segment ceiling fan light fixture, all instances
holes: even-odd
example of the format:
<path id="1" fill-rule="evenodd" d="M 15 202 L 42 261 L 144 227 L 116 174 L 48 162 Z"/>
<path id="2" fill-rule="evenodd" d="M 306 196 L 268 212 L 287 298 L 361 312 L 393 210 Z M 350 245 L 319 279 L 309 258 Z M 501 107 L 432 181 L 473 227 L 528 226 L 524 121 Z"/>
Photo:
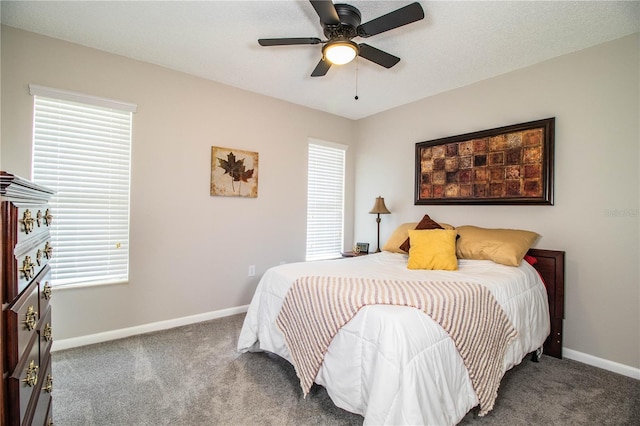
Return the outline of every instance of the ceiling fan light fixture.
<path id="1" fill-rule="evenodd" d="M 331 41 L 325 44 L 322 49 L 324 58 L 333 64 L 338 65 L 346 64 L 353 60 L 358 54 L 358 45 L 350 40 L 339 40 L 335 41 Z"/>

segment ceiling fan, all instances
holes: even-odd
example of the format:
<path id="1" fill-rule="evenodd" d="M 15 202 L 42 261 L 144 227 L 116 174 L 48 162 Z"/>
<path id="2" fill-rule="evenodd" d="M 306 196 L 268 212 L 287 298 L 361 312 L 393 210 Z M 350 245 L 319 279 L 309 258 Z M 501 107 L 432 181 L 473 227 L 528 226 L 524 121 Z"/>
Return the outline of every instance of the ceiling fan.
<path id="1" fill-rule="evenodd" d="M 424 18 L 424 11 L 419 3 L 415 2 L 365 23 L 361 24 L 361 15 L 358 9 L 348 4 L 335 4 L 330 0 L 309 0 L 319 17 L 322 28 L 327 40 L 312 37 L 308 38 L 280 38 L 258 39 L 260 46 L 305 45 L 325 44 L 322 48 L 323 56 L 312 73 L 312 77 L 324 76 L 333 64 L 337 65 L 346 64 L 358 56 L 373 62 L 386 68 L 391 68 L 399 62 L 400 58 L 364 43 L 357 44 L 351 40 L 356 37 L 367 38 L 408 24 Z"/>

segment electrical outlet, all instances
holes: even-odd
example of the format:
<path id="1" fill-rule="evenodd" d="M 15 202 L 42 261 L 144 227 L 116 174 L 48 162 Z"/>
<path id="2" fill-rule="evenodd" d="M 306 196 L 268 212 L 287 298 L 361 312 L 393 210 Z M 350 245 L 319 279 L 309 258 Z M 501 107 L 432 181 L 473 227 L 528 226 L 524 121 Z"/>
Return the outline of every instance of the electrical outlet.
<path id="1" fill-rule="evenodd" d="M 255 276 L 255 265 L 250 265 L 248 269 L 248 276 L 250 277 Z"/>

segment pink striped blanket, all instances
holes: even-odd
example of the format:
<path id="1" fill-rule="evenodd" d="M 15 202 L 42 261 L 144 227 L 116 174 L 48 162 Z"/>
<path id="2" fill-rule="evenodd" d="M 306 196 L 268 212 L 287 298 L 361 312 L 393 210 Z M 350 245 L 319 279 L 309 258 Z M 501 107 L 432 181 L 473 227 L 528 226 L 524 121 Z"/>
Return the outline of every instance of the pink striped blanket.
<path id="1" fill-rule="evenodd" d="M 517 332 L 489 290 L 483 286 L 475 283 L 461 282 L 379 280 L 366 278 L 314 276 L 297 279 L 288 292 L 276 321 L 284 336 L 305 397 L 308 393 L 322 364 L 326 352 L 334 336 L 363 306 L 375 304 L 387 304 L 413 307 L 422 310 L 441 326 L 450 336 L 462 358 L 480 404 L 480 416 L 485 415 L 493 408 L 500 382 L 504 374 L 503 359 L 507 346 L 517 337 Z"/>

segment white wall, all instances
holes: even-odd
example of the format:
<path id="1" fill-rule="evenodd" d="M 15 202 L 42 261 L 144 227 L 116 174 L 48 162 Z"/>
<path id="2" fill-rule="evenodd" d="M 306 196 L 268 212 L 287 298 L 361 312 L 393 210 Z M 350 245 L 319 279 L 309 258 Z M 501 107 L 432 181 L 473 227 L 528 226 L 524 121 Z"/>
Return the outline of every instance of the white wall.
<path id="1" fill-rule="evenodd" d="M 375 239 L 375 220 L 368 213 L 376 196 L 383 196 L 392 214 L 384 216 L 381 224 L 382 242 L 401 223 L 419 220 L 424 214 L 456 226 L 468 224 L 533 230 L 542 235 L 536 247 L 566 251 L 566 277 L 564 346 L 569 349 L 636 368 L 640 367 L 640 249 L 639 184 L 640 132 L 639 35 L 635 35 L 558 58 L 385 112 L 358 122 L 358 156 L 356 160 L 355 241 Z M 414 206 L 414 143 L 556 116 L 555 147 L 555 206 Z"/>
<path id="2" fill-rule="evenodd" d="M 31 174 L 32 101 L 27 85 L 31 83 L 136 103 L 139 108 L 133 119 L 131 195 L 130 280 L 129 284 L 54 291 L 53 320 L 57 340 L 215 311 L 248 304 L 261 273 L 280 262 L 304 261 L 306 234 L 306 195 L 307 141 L 309 137 L 353 145 L 354 122 L 334 116 L 133 60 L 7 27 L 2 27 L 2 169 L 29 178 Z M 258 199 L 209 196 L 211 149 L 213 145 L 259 152 L 259 182 Z M 353 207 L 353 176 L 347 175 L 346 246 L 351 247 Z M 354 147 L 347 152 L 348 169 L 353 170 Z M 256 277 L 248 278 L 248 265 L 256 265 Z"/>

